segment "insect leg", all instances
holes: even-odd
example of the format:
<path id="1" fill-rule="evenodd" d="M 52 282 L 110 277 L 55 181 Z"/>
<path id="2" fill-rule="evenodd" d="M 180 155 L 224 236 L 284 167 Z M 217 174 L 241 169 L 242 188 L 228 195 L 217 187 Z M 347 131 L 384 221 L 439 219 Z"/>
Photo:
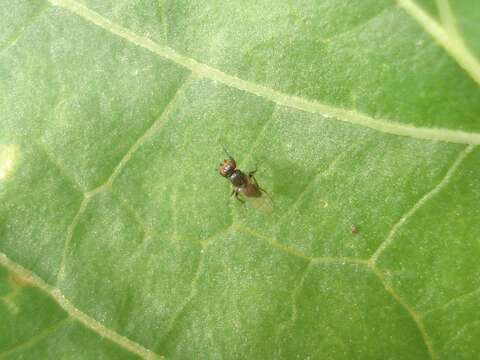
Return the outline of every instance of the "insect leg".
<path id="1" fill-rule="evenodd" d="M 249 175 L 248 173 L 249 178 L 253 180 L 254 184 L 261 192 L 265 193 L 272 202 L 273 204 L 273 199 L 269 193 L 258 184 L 258 182 L 255 177 L 254 174 L 256 171 L 255 169 L 253 172 L 249 172 Z"/>
<path id="2" fill-rule="evenodd" d="M 255 185 L 259 188 L 260 188 L 256 179 L 254 175 L 254 173 L 258 170 L 253 170 L 255 171 L 252 171 L 248 173 L 249 179 L 252 179 L 253 180 Z"/>
<path id="3" fill-rule="evenodd" d="M 239 193 L 236 189 L 233 189 L 232 192 L 231 196 L 232 195 L 234 195 L 237 200 L 243 204 L 244 204 L 244 201 L 238 197 Z"/>
<path id="4" fill-rule="evenodd" d="M 259 186 L 258 185 L 258 189 L 262 192 L 266 194 L 272 203 L 273 203 L 273 199 L 271 195 L 264 189 Z"/>

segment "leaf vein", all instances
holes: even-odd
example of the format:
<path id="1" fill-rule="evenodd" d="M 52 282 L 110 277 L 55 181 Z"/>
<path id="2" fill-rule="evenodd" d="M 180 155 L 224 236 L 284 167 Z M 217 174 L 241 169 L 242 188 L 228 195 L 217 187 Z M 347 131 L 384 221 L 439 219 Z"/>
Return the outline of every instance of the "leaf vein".
<path id="1" fill-rule="evenodd" d="M 78 210 L 69 226 L 67 227 L 67 231 L 63 249 L 61 261 L 59 267 L 56 278 L 56 284 L 63 280 L 65 276 L 65 272 L 66 260 L 70 244 L 73 238 L 74 232 L 79 222 L 81 217 L 85 211 L 90 201 L 89 197 L 84 196 L 84 198 L 81 203 Z"/>
<path id="2" fill-rule="evenodd" d="M 277 336 L 279 336 L 286 331 L 288 327 L 295 323 L 298 318 L 298 307 L 297 300 L 298 296 L 303 288 L 304 282 L 306 278 L 312 264 L 312 261 L 309 261 L 306 265 L 302 273 L 298 282 L 292 290 L 291 295 L 291 314 L 290 318 L 284 321 L 279 325 L 278 332 Z"/>
<path id="3" fill-rule="evenodd" d="M 302 274 L 298 283 L 294 288 L 292 292 L 291 298 L 292 306 L 292 313 L 291 317 L 290 322 L 293 323 L 298 319 L 298 308 L 297 299 L 303 288 L 304 283 L 309 271 L 312 264 L 312 261 L 307 264 L 307 265 L 305 269 Z"/>
<path id="4" fill-rule="evenodd" d="M 47 145 L 43 142 L 39 142 L 37 141 L 33 143 L 44 153 L 45 157 L 51 164 L 55 166 L 66 181 L 76 190 L 83 193 L 85 192 L 81 186 L 69 172 L 67 168 L 48 150 Z"/>
<path id="5" fill-rule="evenodd" d="M 331 162 L 324 171 L 319 171 L 322 164 L 319 165 L 315 171 L 315 175 L 310 179 L 304 187 L 302 191 L 298 194 L 294 202 L 289 205 L 284 211 L 282 215 L 276 223 L 277 225 L 277 231 L 283 223 L 286 218 L 291 214 L 289 213 L 298 206 L 300 202 L 305 196 L 310 189 L 316 182 L 318 179 L 326 177 L 333 173 L 336 169 L 337 162 L 347 153 L 350 147 L 344 151 L 338 154 Z"/>
<path id="6" fill-rule="evenodd" d="M 74 319 L 82 323 L 85 327 L 98 334 L 108 339 L 120 347 L 130 352 L 139 356 L 144 359 L 153 360 L 163 360 L 164 358 L 139 344 L 118 333 L 102 324 L 79 309 L 63 295 L 60 289 L 48 284 L 36 274 L 10 259 L 4 253 L 0 252 L 0 264 L 8 270 L 21 277 L 28 279 L 31 284 L 47 294 Z"/>
<path id="7" fill-rule="evenodd" d="M 468 330 L 469 328 L 477 326 L 480 324 L 480 320 L 476 320 L 478 321 L 473 321 L 466 324 L 461 327 L 454 336 L 453 336 L 447 341 L 444 344 L 440 350 L 440 353 L 445 353 L 447 349 L 448 350 L 451 349 L 450 344 L 454 342 Z"/>
<path id="8" fill-rule="evenodd" d="M 424 312 L 423 316 L 425 317 L 429 314 L 433 313 L 433 312 L 447 308 L 451 305 L 473 295 L 480 294 L 480 287 L 463 294 L 455 297 L 451 299 L 444 304 L 438 307 L 436 307 L 425 312 Z"/>
<path id="9" fill-rule="evenodd" d="M 185 311 L 188 305 L 193 299 L 197 294 L 197 284 L 200 277 L 203 271 L 205 259 L 205 250 L 209 243 L 202 243 L 201 245 L 200 256 L 198 262 L 197 268 L 191 282 L 190 287 L 190 291 L 188 295 L 185 299 L 180 305 L 177 311 L 173 315 L 167 330 L 162 338 L 156 343 L 154 347 L 157 347 L 158 342 L 162 342 L 165 338 L 166 340 L 170 334 L 174 329 L 180 317 Z"/>
<path id="10" fill-rule="evenodd" d="M 422 26 L 426 32 L 428 32 L 445 50 L 466 72 L 473 80 L 480 84 L 480 63 L 466 46 L 463 40 L 458 34 L 456 30 L 452 30 L 452 23 L 445 24 L 447 28 L 443 27 L 412 0 L 397 0 L 400 6 Z M 448 6 L 448 3 L 444 3 L 441 8 L 440 7 L 441 13 L 445 15 L 444 7 L 443 5 Z"/>
<path id="11" fill-rule="evenodd" d="M 250 146 L 250 150 L 243 161 L 244 164 L 248 163 L 252 157 L 255 149 L 257 147 L 265 133 L 268 128 L 273 120 L 275 112 L 276 112 L 276 104 L 274 103 L 269 117 L 264 123 L 260 130 L 257 133 Z"/>
<path id="12" fill-rule="evenodd" d="M 87 192 L 86 195 L 89 197 L 103 191 L 104 189 L 112 186 L 115 180 L 132 157 L 142 145 L 146 143 L 150 138 L 166 124 L 169 115 L 176 104 L 177 99 L 183 94 L 184 90 L 190 83 L 194 77 L 190 75 L 177 89 L 175 93 L 165 107 L 160 115 L 146 130 L 129 149 L 114 169 L 112 173 L 104 183 L 97 187 Z"/>
<path id="13" fill-rule="evenodd" d="M 63 319 L 44 329 L 34 335 L 29 339 L 1 353 L 0 354 L 0 359 L 4 359 L 7 358 L 16 352 L 20 350 L 27 349 L 33 346 L 37 343 L 56 331 L 59 328 L 71 320 L 70 316 Z"/>
<path id="14" fill-rule="evenodd" d="M 24 26 L 16 32 L 6 41 L 4 45 L 0 46 L 0 55 L 2 55 L 11 47 L 15 45 L 18 41 L 20 39 L 24 36 L 29 26 L 31 26 L 36 20 L 38 18 L 48 9 L 48 6 L 42 6 L 42 7 L 38 12 L 31 16 L 31 17 L 28 24 Z"/>
<path id="15" fill-rule="evenodd" d="M 376 130 L 380 132 L 420 139 L 467 144 L 480 144 L 480 133 L 472 133 L 461 131 L 445 129 L 433 129 L 402 124 L 382 119 L 376 119 L 353 110 L 344 109 L 291 95 L 285 94 L 265 86 L 248 81 L 226 73 L 178 53 L 170 47 L 162 46 L 155 42 L 115 23 L 73 0 L 48 0 L 54 5 L 63 7 L 90 22 L 124 39 L 137 46 L 142 47 L 191 71 L 197 75 L 258 96 L 274 102 L 278 104 L 302 111 L 319 114 L 326 117 Z"/>
<path id="16" fill-rule="evenodd" d="M 234 224 L 231 226 L 239 231 L 252 236 L 257 239 L 270 245 L 274 248 L 288 254 L 302 259 L 308 262 L 314 262 L 328 264 L 354 264 L 359 265 L 368 266 L 368 260 L 363 259 L 359 258 L 349 257 L 342 257 L 320 256 L 309 256 L 287 246 L 280 243 L 276 239 L 260 233 L 254 229 L 248 227 L 244 225 L 238 224 Z"/>
<path id="17" fill-rule="evenodd" d="M 385 281 L 384 277 L 378 268 L 372 266 L 371 268 L 375 274 L 379 279 L 387 293 L 391 295 L 394 300 L 402 307 L 403 307 L 412 319 L 417 327 L 423 339 L 428 352 L 432 360 L 438 359 L 438 356 L 433 347 L 433 344 L 431 339 L 427 332 L 421 316 L 417 313 L 413 307 L 409 304 L 396 292 L 394 288 L 388 285 Z"/>
<path id="18" fill-rule="evenodd" d="M 474 150 L 475 146 L 469 145 L 459 154 L 455 161 L 454 161 L 445 175 L 435 187 L 425 194 L 404 214 L 392 228 L 384 241 L 380 245 L 370 258 L 369 261 L 372 267 L 377 262 L 379 257 L 393 242 L 395 237 L 399 230 L 416 212 L 445 187 L 465 158 Z"/>
<path id="19" fill-rule="evenodd" d="M 387 4 L 387 6 L 382 9 L 378 12 L 374 14 L 374 15 L 363 21 L 346 30 L 336 33 L 335 32 L 332 36 L 325 38 L 324 37 L 324 42 L 328 43 L 334 41 L 339 38 L 343 36 L 348 35 L 361 30 L 361 29 L 365 28 L 372 23 L 389 11 L 393 9 L 391 4 Z"/>
<path id="20" fill-rule="evenodd" d="M 123 197 L 120 193 L 115 193 L 113 190 L 111 193 L 114 198 L 119 202 L 121 208 L 123 208 L 129 216 L 137 225 L 141 233 L 142 242 L 145 240 L 149 231 L 146 226 L 144 221 L 135 209 L 129 204 L 128 200 Z"/>

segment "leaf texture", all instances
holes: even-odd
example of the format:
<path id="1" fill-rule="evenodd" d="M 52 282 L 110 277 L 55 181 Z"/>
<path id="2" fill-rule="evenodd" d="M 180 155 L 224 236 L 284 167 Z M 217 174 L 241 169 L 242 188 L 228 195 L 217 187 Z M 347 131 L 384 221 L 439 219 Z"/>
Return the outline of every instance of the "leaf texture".
<path id="1" fill-rule="evenodd" d="M 479 351 L 480 242 L 480 42 L 480 5 L 474 1 L 355 0 L 302 2 L 280 1 L 99 1 L 54 0 L 4 2 L 0 8 L 0 110 L 0 359 L 72 358 L 216 359 L 369 358 L 394 359 L 473 359 Z M 274 212 L 264 213 L 229 199 L 230 185 L 217 174 L 216 166 L 224 159 L 223 144 L 244 171 L 256 169 L 258 181 L 274 198 Z"/>

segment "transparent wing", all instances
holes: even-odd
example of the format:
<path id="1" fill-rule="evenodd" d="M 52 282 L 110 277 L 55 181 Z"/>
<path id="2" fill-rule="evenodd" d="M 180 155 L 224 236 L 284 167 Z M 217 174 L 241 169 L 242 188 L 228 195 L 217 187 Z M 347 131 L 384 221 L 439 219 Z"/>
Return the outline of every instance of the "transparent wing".
<path id="1" fill-rule="evenodd" d="M 246 201 L 248 205 L 256 209 L 257 210 L 264 212 L 272 212 L 274 208 L 274 206 L 273 201 L 269 195 L 263 192 L 262 193 L 260 197 L 243 197 Z"/>

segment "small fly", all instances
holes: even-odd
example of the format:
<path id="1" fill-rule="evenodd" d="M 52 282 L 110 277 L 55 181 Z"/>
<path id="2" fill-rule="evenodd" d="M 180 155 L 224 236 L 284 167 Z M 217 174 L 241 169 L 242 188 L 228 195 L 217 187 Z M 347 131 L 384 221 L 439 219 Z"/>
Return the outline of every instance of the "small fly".
<path id="1" fill-rule="evenodd" d="M 228 179 L 231 183 L 233 187 L 231 194 L 231 196 L 235 196 L 236 199 L 242 203 L 245 201 L 238 195 L 242 195 L 256 208 L 265 211 L 271 211 L 273 208 L 273 203 L 271 198 L 267 192 L 260 187 L 254 175 L 256 170 L 246 173 L 237 168 L 236 161 L 224 150 L 229 158 L 230 159 L 225 159 L 219 166 L 219 171 L 220 175 Z"/>

